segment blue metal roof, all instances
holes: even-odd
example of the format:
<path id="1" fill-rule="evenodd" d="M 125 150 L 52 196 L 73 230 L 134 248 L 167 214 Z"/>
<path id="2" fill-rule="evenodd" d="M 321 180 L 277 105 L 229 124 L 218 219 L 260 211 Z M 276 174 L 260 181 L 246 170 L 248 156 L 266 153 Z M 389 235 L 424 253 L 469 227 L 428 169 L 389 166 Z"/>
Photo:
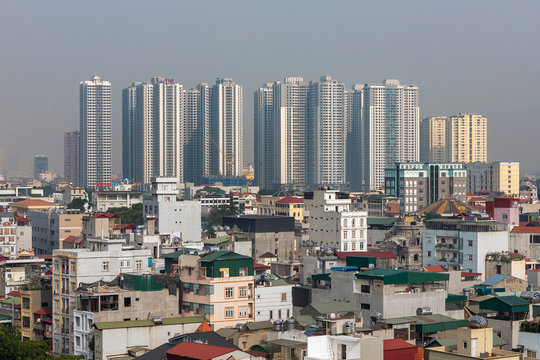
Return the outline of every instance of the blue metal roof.
<path id="1" fill-rule="evenodd" d="M 503 274 L 498 274 L 494 275 L 479 285 L 488 286 L 493 286 L 497 284 L 503 280 L 510 276 L 511 275 Z"/>
<path id="2" fill-rule="evenodd" d="M 356 266 L 346 266 L 344 267 L 331 267 L 330 271 L 343 271 L 358 270 L 358 267 Z"/>

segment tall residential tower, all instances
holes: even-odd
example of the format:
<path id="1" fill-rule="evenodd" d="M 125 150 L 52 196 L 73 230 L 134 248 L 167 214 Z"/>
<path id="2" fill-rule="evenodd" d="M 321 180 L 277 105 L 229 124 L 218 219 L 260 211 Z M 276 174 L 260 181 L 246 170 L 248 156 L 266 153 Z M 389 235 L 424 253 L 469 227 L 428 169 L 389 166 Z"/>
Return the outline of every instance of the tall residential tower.
<path id="1" fill-rule="evenodd" d="M 111 83 L 102 79 L 96 75 L 91 80 L 80 82 L 80 150 L 79 173 L 79 181 L 81 186 L 87 188 L 95 188 L 97 183 L 110 183 L 112 175 L 112 136 L 111 125 L 112 121 L 111 106 Z"/>
<path id="2" fill-rule="evenodd" d="M 70 183 L 74 186 L 79 186 L 78 167 L 79 169 L 79 131 L 74 131 L 70 132 L 64 132 L 64 180 L 68 183 Z"/>

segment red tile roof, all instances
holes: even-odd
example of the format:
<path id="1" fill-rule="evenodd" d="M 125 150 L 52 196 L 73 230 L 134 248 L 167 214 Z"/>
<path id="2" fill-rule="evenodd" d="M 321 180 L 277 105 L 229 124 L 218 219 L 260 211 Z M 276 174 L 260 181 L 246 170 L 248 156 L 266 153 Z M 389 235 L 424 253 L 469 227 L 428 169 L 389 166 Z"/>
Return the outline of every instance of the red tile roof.
<path id="1" fill-rule="evenodd" d="M 29 224 L 30 220 L 29 219 L 16 215 L 15 214 L 15 218 L 16 222 L 28 222 Z"/>
<path id="2" fill-rule="evenodd" d="M 511 232 L 514 233 L 540 233 L 540 227 L 534 226 L 514 226 Z"/>
<path id="3" fill-rule="evenodd" d="M 28 200 L 23 200 L 15 203 L 12 205 L 25 206 L 52 206 L 56 204 L 50 202 L 39 199 L 26 199 Z"/>
<path id="4" fill-rule="evenodd" d="M 267 252 L 259 256 L 259 258 L 277 258 L 277 256 L 269 252 Z"/>
<path id="5" fill-rule="evenodd" d="M 286 197 L 276 201 L 276 204 L 283 204 L 300 203 L 304 203 L 304 199 L 303 198 L 295 197 Z"/>
<path id="6" fill-rule="evenodd" d="M 75 236 L 71 235 L 67 237 L 62 241 L 65 243 L 74 243 L 76 238 Z"/>
<path id="7" fill-rule="evenodd" d="M 480 276 L 482 275 L 481 273 L 465 272 L 461 272 L 461 277 L 463 277 L 467 278 Z"/>
<path id="8" fill-rule="evenodd" d="M 375 257 L 379 259 L 395 259 L 396 257 L 395 253 L 391 251 L 372 251 L 358 252 L 350 251 L 352 252 L 347 252 L 337 251 L 336 254 L 337 257 L 342 260 L 345 260 L 347 256 L 373 257 Z"/>
<path id="9" fill-rule="evenodd" d="M 136 230 L 137 227 L 135 225 L 131 224 L 121 224 L 121 230 Z"/>
<path id="10" fill-rule="evenodd" d="M 0 261 L 10 260 L 8 259 L 10 258 L 0 255 Z"/>
<path id="11" fill-rule="evenodd" d="M 13 297 L 21 297 L 21 295 L 19 291 L 12 291 L 8 293 L 7 292 L 6 296 Z"/>
<path id="12" fill-rule="evenodd" d="M 413 348 L 417 348 L 417 346 L 410 344 L 401 338 L 397 337 L 399 338 L 393 339 L 388 339 L 384 340 L 384 346 L 383 344 L 384 351 L 395 350 L 406 349 Z"/>
<path id="13" fill-rule="evenodd" d="M 195 332 L 197 333 L 200 332 L 212 332 L 213 330 L 211 326 L 205 321 L 203 321 L 196 330 Z"/>
<path id="14" fill-rule="evenodd" d="M 119 217 L 118 215 L 111 213 L 97 213 L 93 215 L 92 214 L 92 218 L 112 218 Z"/>
<path id="15" fill-rule="evenodd" d="M 167 359 L 174 359 L 185 358 L 201 360 L 210 360 L 216 357 L 224 355 L 231 352 L 236 351 L 233 349 L 219 346 L 215 346 L 206 344 L 194 343 L 185 341 L 170 349 L 166 352 L 167 356 Z"/>
<path id="16" fill-rule="evenodd" d="M 45 254 L 41 255 L 37 255 L 37 257 L 43 259 L 47 260 L 51 260 L 52 262 L 52 259 L 53 255 L 51 254 Z"/>
<path id="17" fill-rule="evenodd" d="M 254 350 L 247 350 L 243 351 L 255 357 L 257 357 L 266 358 L 267 354 L 266 353 Z"/>
<path id="18" fill-rule="evenodd" d="M 50 307 L 44 307 L 34 312 L 35 315 L 45 315 L 52 314 L 52 308 Z"/>
<path id="19" fill-rule="evenodd" d="M 263 264 L 255 263 L 254 261 L 254 270 L 257 271 L 263 271 L 271 269 L 271 267 Z"/>
<path id="20" fill-rule="evenodd" d="M 428 272 L 444 272 L 446 271 L 442 268 L 443 267 L 439 265 L 435 265 L 433 266 L 424 266 L 424 269 Z"/>

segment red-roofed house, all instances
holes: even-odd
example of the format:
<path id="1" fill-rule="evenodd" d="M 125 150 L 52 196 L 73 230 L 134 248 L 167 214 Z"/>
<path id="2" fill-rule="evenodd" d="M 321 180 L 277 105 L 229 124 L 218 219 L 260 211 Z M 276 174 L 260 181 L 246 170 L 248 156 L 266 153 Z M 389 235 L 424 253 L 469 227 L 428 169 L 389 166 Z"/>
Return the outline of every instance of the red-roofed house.
<path id="1" fill-rule="evenodd" d="M 231 358 L 238 360 L 249 359 L 253 359 L 253 355 L 242 351 L 224 347 L 190 342 L 184 341 L 166 352 L 166 360 L 202 360 L 227 359 Z"/>
<path id="2" fill-rule="evenodd" d="M 510 232 L 509 237 L 509 245 L 508 249 L 513 252 L 516 252 L 523 255 L 528 258 L 533 259 L 540 259 L 540 227 L 534 226 L 514 226 Z"/>
<path id="3" fill-rule="evenodd" d="M 421 350 L 417 346 L 410 344 L 401 338 L 397 337 L 399 338 L 394 339 L 390 339 L 384 340 L 384 360 L 409 360 L 422 359 L 421 354 L 419 354 L 419 350 Z M 420 355 L 420 357 L 417 356 Z"/>
<path id="4" fill-rule="evenodd" d="M 295 221 L 299 222 L 303 221 L 304 199 L 302 198 L 289 196 L 276 201 L 275 204 L 275 214 L 277 215 L 294 217 Z"/>
<path id="5" fill-rule="evenodd" d="M 430 272 L 445 272 L 444 268 L 442 266 L 438 265 L 435 265 L 431 266 L 424 266 L 424 270 Z"/>

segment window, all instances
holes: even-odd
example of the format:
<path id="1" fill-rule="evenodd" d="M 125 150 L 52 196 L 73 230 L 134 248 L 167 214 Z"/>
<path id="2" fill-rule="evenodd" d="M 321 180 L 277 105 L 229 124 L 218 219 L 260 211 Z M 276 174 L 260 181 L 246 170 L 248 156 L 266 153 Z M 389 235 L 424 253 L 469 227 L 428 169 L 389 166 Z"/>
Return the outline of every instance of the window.
<path id="1" fill-rule="evenodd" d="M 361 293 L 370 293 L 370 286 L 368 285 L 361 285 Z"/>
<path id="2" fill-rule="evenodd" d="M 248 276 L 248 268 L 246 267 L 240 267 L 239 270 L 239 276 Z"/>
<path id="3" fill-rule="evenodd" d="M 287 301 L 287 293 L 282 293 L 281 296 L 281 301 Z"/>
<path id="4" fill-rule="evenodd" d="M 233 298 L 234 296 L 234 288 L 230 287 L 226 288 L 225 289 L 225 298 Z"/>
<path id="5" fill-rule="evenodd" d="M 473 260 L 473 256 L 472 255 L 468 255 L 468 260 L 471 261 Z"/>
<path id="6" fill-rule="evenodd" d="M 502 265 L 496 265 L 496 274 L 501 274 L 502 272 Z"/>
<path id="7" fill-rule="evenodd" d="M 238 311 L 238 316 L 241 317 L 247 317 L 247 306 L 239 306 Z"/>
<path id="8" fill-rule="evenodd" d="M 368 303 L 361 303 L 361 309 L 366 310 L 370 310 L 370 304 Z"/>
<path id="9" fill-rule="evenodd" d="M 23 308 L 25 309 L 29 309 L 30 307 L 30 298 L 23 297 Z"/>
<path id="10" fill-rule="evenodd" d="M 225 310 L 225 318 L 232 318 L 234 315 L 234 308 L 232 307 L 226 307 Z"/>
<path id="11" fill-rule="evenodd" d="M 471 240 L 468 241 L 468 246 L 471 247 L 473 246 L 473 241 Z"/>
<path id="12" fill-rule="evenodd" d="M 104 261 L 102 264 L 102 270 L 105 271 L 109 271 L 109 261 Z"/>
<path id="13" fill-rule="evenodd" d="M 242 286 L 238 288 L 238 293 L 239 291 L 238 297 L 243 298 L 247 297 L 247 287 L 243 286 Z"/>
<path id="14" fill-rule="evenodd" d="M 356 244 L 354 241 L 352 244 L 352 249 L 353 251 L 356 250 Z"/>
<path id="15" fill-rule="evenodd" d="M 75 337 L 76 341 L 76 346 L 79 347 L 80 347 L 81 343 L 81 338 L 78 336 Z"/>
<path id="16" fill-rule="evenodd" d="M 22 326 L 25 328 L 29 328 L 30 326 L 30 318 L 26 316 L 23 316 L 22 319 Z"/>
<path id="17" fill-rule="evenodd" d="M 136 269 L 138 270 L 142 269 L 142 260 L 136 260 Z"/>
<path id="18" fill-rule="evenodd" d="M 467 341 L 464 341 L 463 344 L 463 349 L 465 349 L 466 350 L 468 346 L 468 345 Z"/>
<path id="19" fill-rule="evenodd" d="M 130 307 L 131 305 L 131 298 L 129 297 L 125 297 L 124 300 L 124 307 Z"/>
<path id="20" fill-rule="evenodd" d="M 221 268 L 220 271 L 220 277 L 229 277 L 229 268 Z"/>
<path id="21" fill-rule="evenodd" d="M 346 344 L 341 344 L 341 359 L 347 359 L 347 348 Z"/>
<path id="22" fill-rule="evenodd" d="M 537 352 L 532 350 L 527 350 L 527 357 L 535 359 L 537 358 L 536 356 Z"/>

